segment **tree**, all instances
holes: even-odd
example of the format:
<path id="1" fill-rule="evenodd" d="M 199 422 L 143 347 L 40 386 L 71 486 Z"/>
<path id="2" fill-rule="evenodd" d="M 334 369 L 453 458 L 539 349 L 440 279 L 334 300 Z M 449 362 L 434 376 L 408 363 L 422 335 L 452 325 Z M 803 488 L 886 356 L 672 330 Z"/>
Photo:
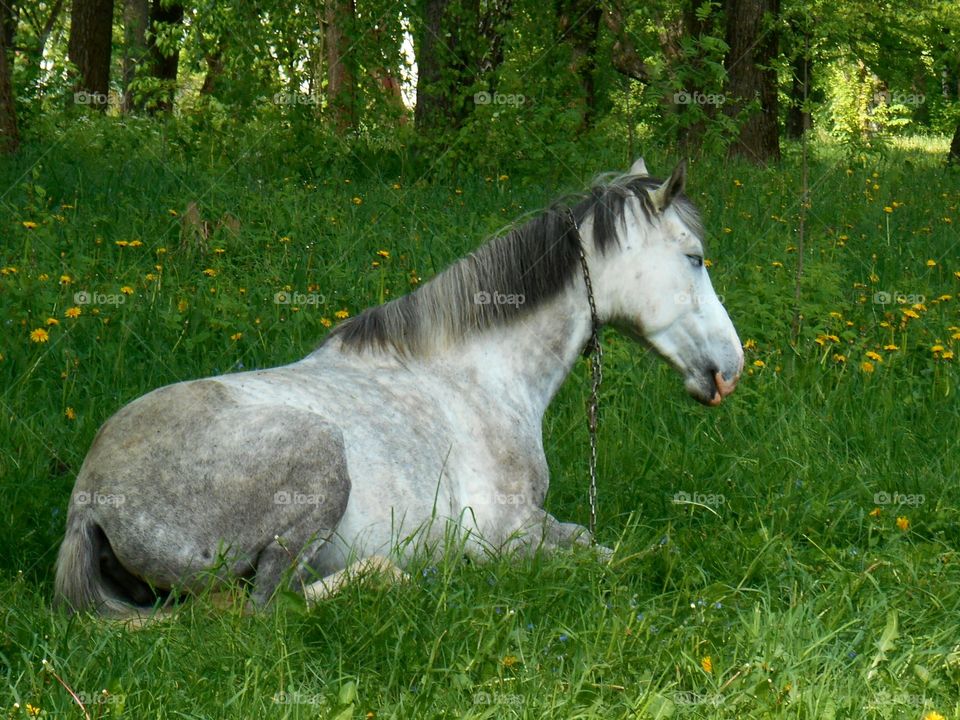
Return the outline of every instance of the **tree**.
<path id="1" fill-rule="evenodd" d="M 570 49 L 569 69 L 579 81 L 584 108 L 582 115 L 581 129 L 586 129 L 592 126 L 596 110 L 596 93 L 595 82 L 597 41 L 603 10 L 600 4 L 589 0 L 558 0 L 557 9 L 558 39 L 567 44 Z"/>
<path id="2" fill-rule="evenodd" d="M 76 67 L 79 74 L 75 84 L 75 91 L 86 94 L 82 97 L 101 110 L 106 110 L 109 87 L 114 0 L 73 0 L 68 46 L 68 55 L 70 60 Z"/>
<path id="3" fill-rule="evenodd" d="M 355 24 L 356 8 L 353 0 L 328 0 L 326 4 L 325 25 L 325 40 L 327 60 L 327 94 L 328 104 L 337 127 L 342 130 L 355 127 L 357 122 L 356 113 L 356 86 L 353 60 L 350 56 L 350 43 L 348 39 Z"/>
<path id="4" fill-rule="evenodd" d="M 779 49 L 779 33 L 776 24 L 778 19 L 780 0 L 726 0 L 726 42 L 729 48 L 725 65 L 728 77 L 726 112 L 740 122 L 739 136 L 730 147 L 730 155 L 743 157 L 755 163 L 764 163 L 780 159 L 778 124 L 778 94 L 777 73 L 774 65 Z"/>
<path id="5" fill-rule="evenodd" d="M 20 142 L 12 80 L 12 48 L 15 35 L 16 19 L 17 15 L 15 6 L 12 0 L 0 0 L 0 153 L 9 154 L 17 150 Z"/>
<path id="6" fill-rule="evenodd" d="M 960 123 L 958 123 L 952 139 L 948 156 L 948 163 L 960 163 Z"/>
<path id="7" fill-rule="evenodd" d="M 162 91 L 157 99 L 156 110 L 168 112 L 173 108 L 173 99 L 176 88 L 179 64 L 180 44 L 176 36 L 182 27 L 184 16 L 184 8 L 181 3 L 168 0 L 153 0 L 149 15 L 150 34 L 148 40 L 148 46 L 151 62 L 151 75 L 157 80 Z"/>
<path id="8" fill-rule="evenodd" d="M 124 112 L 130 112 L 134 107 L 134 100 L 131 86 L 134 79 L 147 54 L 147 44 L 146 35 L 149 17 L 149 0 L 125 0 L 123 12 L 124 38 L 124 45 L 122 67 L 122 85 L 123 89 L 122 108 Z"/>

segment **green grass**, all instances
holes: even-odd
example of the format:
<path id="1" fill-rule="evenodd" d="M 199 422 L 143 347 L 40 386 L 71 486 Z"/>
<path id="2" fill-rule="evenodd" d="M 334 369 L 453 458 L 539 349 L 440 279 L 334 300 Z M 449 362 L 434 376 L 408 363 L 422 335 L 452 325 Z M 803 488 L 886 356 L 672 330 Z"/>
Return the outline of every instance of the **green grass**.
<path id="1" fill-rule="evenodd" d="M 50 610 L 52 567 L 73 479 L 99 425 L 123 404 L 163 383 L 292 361 L 316 346 L 339 309 L 352 313 L 410 290 L 412 274 L 426 279 L 493 231 L 627 158 L 585 159 L 580 178 L 551 169 L 541 177 L 419 179 L 395 161 L 384 175 L 367 159 L 332 167 L 239 137 L 228 156 L 185 135 L 155 136 L 148 126 L 107 130 L 95 123 L 65 130 L 2 169 L 0 315 L 5 326 L 0 347 L 0 543 L 0 712 L 25 718 L 27 702 L 48 717 L 83 717 L 61 680 L 87 701 L 91 717 L 465 717 L 921 718 L 929 711 L 960 718 L 960 459 L 956 361 L 942 355 L 960 350 L 959 180 L 923 142 L 849 161 L 828 144 L 814 147 L 800 340 L 790 344 L 800 182 L 794 147 L 779 171 L 702 160 L 691 165 L 689 194 L 703 208 L 714 282 L 745 342 L 749 372 L 728 402 L 714 410 L 689 401 L 676 374 L 634 345 L 608 331 L 600 445 L 599 539 L 617 550 L 611 564 L 599 565 L 588 552 L 466 565 L 457 559 L 412 568 L 407 584 L 360 583 L 309 611 L 289 596 L 253 617 L 198 601 L 170 620 L 136 632 L 85 617 L 69 619 Z M 547 508 L 561 519 L 586 523 L 588 366 L 579 364 L 547 416 L 544 438 L 553 476 Z M 227 212 L 239 219 L 239 231 L 215 230 L 205 249 L 181 245 L 182 216 L 191 200 L 213 224 Z M 125 297 L 123 305 L 82 305 L 79 318 L 65 317 L 79 291 Z M 873 302 L 878 291 L 925 297 L 913 320 L 903 306 Z M 323 295 L 320 305 L 276 305 L 274 294 L 286 290 Z M 678 493 L 711 496 L 712 506 L 673 502 Z M 673 159 L 661 153 L 647 164 L 664 175 Z M 909 504 L 877 504 L 877 493 L 905 496 Z M 861 369 L 869 351 L 883 356 L 870 374 Z M 54 317 L 46 344 L 29 338 Z"/>

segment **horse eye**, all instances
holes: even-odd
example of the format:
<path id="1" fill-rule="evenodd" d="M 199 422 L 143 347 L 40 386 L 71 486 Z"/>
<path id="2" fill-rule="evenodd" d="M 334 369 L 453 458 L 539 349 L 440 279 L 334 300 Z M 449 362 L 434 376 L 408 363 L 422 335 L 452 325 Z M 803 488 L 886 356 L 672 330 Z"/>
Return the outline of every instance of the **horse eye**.
<path id="1" fill-rule="evenodd" d="M 696 255 L 693 254 L 685 256 L 690 260 L 694 267 L 699 268 L 703 266 L 704 258 L 700 255 Z"/>

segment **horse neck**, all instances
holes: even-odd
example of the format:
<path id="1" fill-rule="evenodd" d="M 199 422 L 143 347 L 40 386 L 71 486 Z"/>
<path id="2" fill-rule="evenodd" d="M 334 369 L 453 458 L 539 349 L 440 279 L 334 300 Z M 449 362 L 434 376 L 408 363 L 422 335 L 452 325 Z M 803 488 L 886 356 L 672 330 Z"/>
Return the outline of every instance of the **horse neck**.
<path id="1" fill-rule="evenodd" d="M 575 363 L 591 334 L 591 316 L 584 281 L 578 272 L 573 283 L 559 294 L 512 322 L 490 328 L 472 337 L 463 345 L 452 349 L 448 360 L 462 366 L 469 366 L 469 376 L 485 386 L 489 393 L 522 414 L 532 413 L 533 417 L 540 418 Z"/>

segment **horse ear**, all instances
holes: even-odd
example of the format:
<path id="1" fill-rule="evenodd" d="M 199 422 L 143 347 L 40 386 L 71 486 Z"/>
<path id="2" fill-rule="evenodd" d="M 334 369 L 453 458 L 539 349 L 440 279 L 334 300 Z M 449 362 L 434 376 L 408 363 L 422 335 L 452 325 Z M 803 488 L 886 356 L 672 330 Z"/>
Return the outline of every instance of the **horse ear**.
<path id="1" fill-rule="evenodd" d="M 643 157 L 639 157 L 631 166 L 628 172 L 629 175 L 638 176 L 649 176 L 649 173 L 645 164 Z"/>
<path id="2" fill-rule="evenodd" d="M 658 214 L 663 212 L 670 204 L 684 189 L 686 174 L 686 160 L 682 160 L 674 170 L 669 179 L 653 191 L 649 191 L 650 198 L 655 209 Z"/>

